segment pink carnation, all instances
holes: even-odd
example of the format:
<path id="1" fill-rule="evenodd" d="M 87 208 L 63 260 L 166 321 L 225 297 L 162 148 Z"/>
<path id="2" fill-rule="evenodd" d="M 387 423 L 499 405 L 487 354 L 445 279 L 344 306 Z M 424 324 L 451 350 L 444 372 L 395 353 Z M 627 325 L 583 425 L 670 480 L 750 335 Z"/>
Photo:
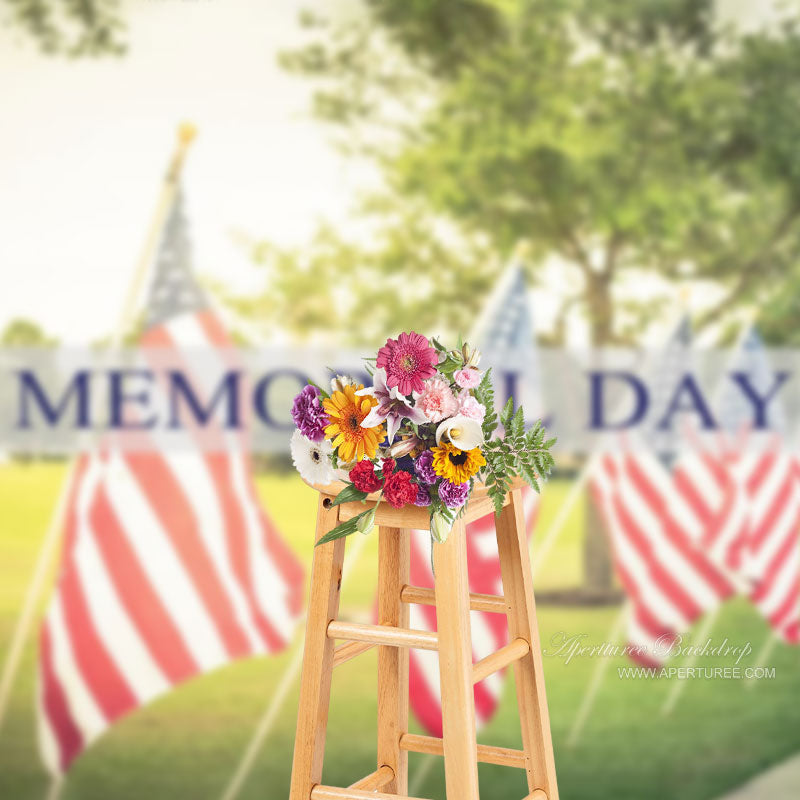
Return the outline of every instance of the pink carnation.
<path id="1" fill-rule="evenodd" d="M 454 374 L 455 383 L 460 387 L 466 389 L 471 389 L 476 387 L 479 385 L 481 378 L 481 373 L 479 370 L 472 368 L 467 368 L 456 371 Z"/>
<path id="2" fill-rule="evenodd" d="M 415 408 L 421 409 L 430 422 L 439 422 L 456 414 L 458 407 L 458 403 L 447 381 L 439 377 L 435 377 L 425 381 L 421 394 L 417 398 Z"/>
<path id="3" fill-rule="evenodd" d="M 482 423 L 485 417 L 486 409 L 474 396 L 470 395 L 468 391 L 463 391 L 457 396 L 458 410 L 459 414 Z"/>

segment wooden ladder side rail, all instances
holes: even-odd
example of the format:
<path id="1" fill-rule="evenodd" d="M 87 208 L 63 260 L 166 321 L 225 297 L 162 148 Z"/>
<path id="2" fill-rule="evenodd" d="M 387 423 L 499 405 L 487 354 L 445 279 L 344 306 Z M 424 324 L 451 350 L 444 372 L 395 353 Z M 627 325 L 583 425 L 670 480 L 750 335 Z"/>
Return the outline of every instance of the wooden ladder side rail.
<path id="1" fill-rule="evenodd" d="M 305 637 L 304 653 L 300 684 L 300 694 L 289 800 L 308 800 L 313 787 L 321 781 L 333 667 L 334 643 L 325 636 L 328 623 L 338 615 L 340 592 L 345 546 L 344 538 L 318 546 L 314 553 Z M 319 539 L 338 523 L 338 507 L 330 507 L 330 497 L 320 493 L 315 540 Z"/>
<path id="2" fill-rule="evenodd" d="M 348 788 L 354 790 L 368 791 L 372 792 L 384 789 L 388 784 L 394 780 L 395 776 L 394 770 L 389 765 L 383 765 L 374 772 L 354 783 Z"/>
<path id="3" fill-rule="evenodd" d="M 358 790 L 346 788 L 346 789 L 320 785 L 315 785 L 311 791 L 310 796 L 311 800 L 422 800 L 424 799 L 392 794 Z"/>
<path id="4" fill-rule="evenodd" d="M 374 648 L 377 645 L 367 642 L 353 641 L 349 641 L 335 648 L 333 660 L 333 667 L 336 667 L 349 661 L 357 656 Z"/>
<path id="5" fill-rule="evenodd" d="M 479 762 L 524 769 L 525 765 L 525 755 L 522 750 L 478 744 L 477 749 Z M 442 756 L 444 752 L 442 739 L 429 736 L 414 734 L 404 734 L 400 741 L 400 748 L 407 751 L 412 752 Z"/>
<path id="6" fill-rule="evenodd" d="M 473 683 L 478 683 L 490 675 L 504 668 L 527 655 L 530 650 L 529 642 L 522 638 L 516 638 L 508 644 L 477 662 L 473 666 Z"/>
<path id="7" fill-rule="evenodd" d="M 377 768 L 389 767 L 392 773 L 390 781 L 381 787 L 369 787 L 402 796 L 408 794 L 408 754 L 399 748 L 399 738 L 409 727 L 409 647 L 380 646 L 378 651 L 377 666 Z M 383 626 L 407 630 L 410 623 L 410 608 L 400 601 L 401 587 L 410 580 L 410 530 L 380 527 L 378 531 L 378 623 Z"/>
<path id="8" fill-rule="evenodd" d="M 526 755 L 528 790 L 533 795 L 538 790 L 544 791 L 548 800 L 558 800 L 558 790 L 544 677 L 543 661 L 539 636 L 521 493 L 517 488 L 511 494 L 511 502 L 505 506 L 496 521 L 496 530 L 504 595 L 507 601 L 509 634 L 512 639 L 521 638 L 530 643 L 529 653 L 513 663 L 523 745 Z"/>
<path id="9" fill-rule="evenodd" d="M 507 610 L 504 597 L 478 593 L 470 593 L 470 610 L 493 613 L 506 614 Z M 431 589 L 408 585 L 404 585 L 401 591 L 401 600 L 406 603 L 435 606 L 435 591 Z"/>
<path id="10" fill-rule="evenodd" d="M 366 642 L 375 645 L 386 645 L 398 647 L 410 647 L 431 650 L 438 650 L 438 634 L 433 632 L 388 626 L 346 622 L 337 620 L 332 620 L 327 627 L 327 635 L 329 639 L 344 639 L 350 641 Z"/>

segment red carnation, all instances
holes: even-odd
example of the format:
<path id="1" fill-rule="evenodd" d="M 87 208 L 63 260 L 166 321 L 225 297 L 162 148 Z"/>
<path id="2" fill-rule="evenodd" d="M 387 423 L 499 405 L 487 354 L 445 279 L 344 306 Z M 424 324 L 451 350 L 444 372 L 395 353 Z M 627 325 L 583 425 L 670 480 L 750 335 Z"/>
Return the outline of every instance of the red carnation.
<path id="1" fill-rule="evenodd" d="M 349 471 L 349 478 L 358 490 L 363 492 L 370 493 L 379 490 L 382 484 L 381 480 L 376 474 L 372 463 L 369 459 L 364 459 Z"/>
<path id="2" fill-rule="evenodd" d="M 412 504 L 415 500 L 417 496 L 417 486 L 412 481 L 412 475 L 408 472 L 403 470 L 394 473 L 386 479 L 383 496 L 394 508 L 398 509 L 408 504 Z"/>
<path id="3" fill-rule="evenodd" d="M 388 478 L 394 471 L 396 466 L 396 461 L 392 458 L 388 458 L 383 460 L 382 467 L 382 473 L 384 478 Z"/>

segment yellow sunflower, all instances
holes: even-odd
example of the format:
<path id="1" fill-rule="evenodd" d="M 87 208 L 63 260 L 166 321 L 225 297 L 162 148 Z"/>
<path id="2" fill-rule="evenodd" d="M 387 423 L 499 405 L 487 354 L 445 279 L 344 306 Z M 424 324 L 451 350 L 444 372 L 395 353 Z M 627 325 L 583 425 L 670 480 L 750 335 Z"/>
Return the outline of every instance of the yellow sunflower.
<path id="1" fill-rule="evenodd" d="M 464 451 L 449 443 L 444 443 L 439 446 L 432 448 L 433 458 L 432 467 L 436 474 L 454 483 L 461 483 L 465 482 L 475 475 L 486 462 L 479 447 Z"/>
<path id="2" fill-rule="evenodd" d="M 338 449 L 339 462 L 349 462 L 362 459 L 365 454 L 371 459 L 375 457 L 378 444 L 384 439 L 384 424 L 368 428 L 361 427 L 361 422 L 366 418 L 373 406 L 377 405 L 377 399 L 371 396 L 356 397 L 355 392 L 363 389 L 363 385 L 345 385 L 341 391 L 334 391 L 331 396 L 323 401 L 323 406 L 330 419 L 330 423 L 324 428 L 325 437 L 332 440 L 332 446 Z"/>

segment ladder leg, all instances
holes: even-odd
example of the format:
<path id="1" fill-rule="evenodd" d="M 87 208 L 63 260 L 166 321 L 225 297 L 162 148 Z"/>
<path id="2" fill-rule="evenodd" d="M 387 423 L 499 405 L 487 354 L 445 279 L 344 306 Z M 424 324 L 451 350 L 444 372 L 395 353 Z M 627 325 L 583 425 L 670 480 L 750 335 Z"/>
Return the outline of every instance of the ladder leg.
<path id="1" fill-rule="evenodd" d="M 408 778 L 408 753 L 400 748 L 400 737 L 408 731 L 408 698 L 409 652 L 407 647 L 380 646 L 378 653 L 378 725 L 377 767 L 388 766 L 394 771 L 395 777 L 382 791 L 391 794 L 406 795 Z M 406 529 L 379 527 L 378 602 L 378 624 L 404 628 L 409 627 L 409 606 L 400 599 L 401 588 L 409 582 L 410 532 Z"/>
<path id="2" fill-rule="evenodd" d="M 310 596 L 307 615 L 304 656 L 301 679 L 299 705 L 289 800 L 309 800 L 313 786 L 321 782 L 333 664 L 334 640 L 327 638 L 327 625 L 337 616 L 345 545 L 345 539 L 341 538 L 314 549 Z M 326 508 L 324 502 L 327 498 L 320 494 L 315 541 L 337 525 L 338 519 L 338 507 Z"/>
<path id="3" fill-rule="evenodd" d="M 447 800 L 479 800 L 476 730 L 472 673 L 472 651 L 469 610 L 470 606 L 465 527 L 462 519 L 455 523 L 446 543 L 434 543 L 435 593 L 438 628 L 446 790 Z"/>
<path id="4" fill-rule="evenodd" d="M 523 746 L 526 757 L 526 768 L 529 791 L 543 790 L 548 800 L 558 800 L 558 793 L 540 643 L 536 615 L 531 571 L 526 538 L 521 490 L 512 491 L 511 502 L 505 506 L 496 522 L 497 537 L 510 637 L 524 639 L 530 643 L 529 653 L 514 664 Z"/>

